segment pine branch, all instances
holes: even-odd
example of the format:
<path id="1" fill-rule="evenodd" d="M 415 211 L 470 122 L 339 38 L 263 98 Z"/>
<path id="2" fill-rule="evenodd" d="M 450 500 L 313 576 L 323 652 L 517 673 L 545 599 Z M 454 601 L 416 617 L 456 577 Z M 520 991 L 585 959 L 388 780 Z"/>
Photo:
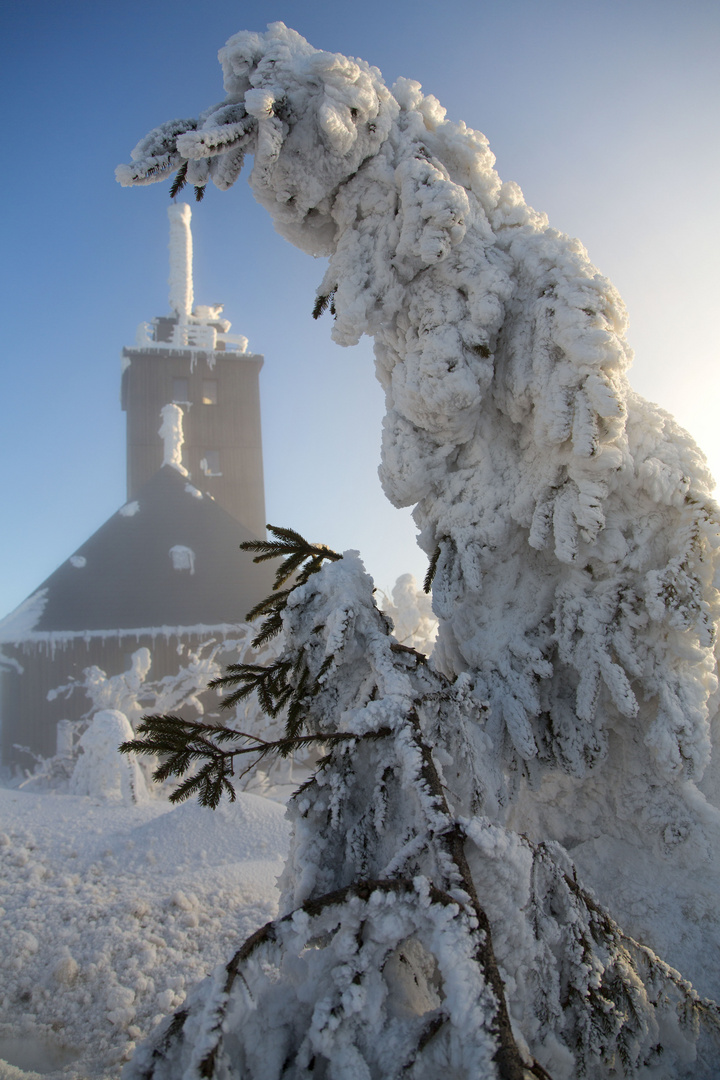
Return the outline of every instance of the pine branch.
<path id="1" fill-rule="evenodd" d="M 187 182 L 186 177 L 188 166 L 188 161 L 184 161 L 180 166 L 176 174 L 170 189 L 170 197 L 175 198 L 180 191 L 185 187 Z"/>
<path id="2" fill-rule="evenodd" d="M 246 618 L 251 621 L 260 615 L 267 614 L 277 609 L 279 603 L 286 601 L 292 589 L 286 589 L 270 595 L 260 602 L 248 612 Z"/>
<path id="3" fill-rule="evenodd" d="M 373 899 L 379 895 L 395 895 L 399 901 L 418 896 L 416 882 L 407 878 L 392 879 L 358 879 L 345 887 L 305 901 L 298 909 L 262 927 L 249 937 L 227 964 L 223 993 L 214 1024 L 209 1034 L 207 1051 L 200 1064 L 200 1075 L 211 1078 L 218 1077 L 216 1065 L 223 1046 L 227 1006 L 235 981 L 240 978 L 249 989 L 243 970 L 249 958 L 264 946 L 278 945 L 282 949 L 284 928 L 294 921 L 301 910 L 308 921 L 321 917 L 327 910 L 336 909 L 338 913 L 337 923 L 342 926 L 343 906 L 353 899 L 367 906 L 367 915 L 363 919 L 363 925 L 373 921 Z M 493 1058 L 499 1080 L 521 1080 L 525 1073 L 524 1064 L 503 1009 L 505 998 L 503 994 L 497 1003 L 494 1027 L 498 1048 Z M 407 1074 L 448 1018 L 443 1010 L 427 1019 L 417 1036 L 416 1044 L 408 1059 L 400 1068 L 400 1072 Z M 423 896 L 423 904 L 438 908 L 458 908 L 458 898 L 428 882 L 427 897 Z M 473 957 L 483 975 L 487 976 L 481 943 Z M 179 1027 L 184 1026 L 188 1013 L 184 1010 L 177 1014 Z M 469 926 L 469 934 L 482 938 L 484 934 Z M 287 1061 L 297 1063 L 296 1051 L 292 1051 Z M 366 946 L 361 935 L 357 945 L 360 951 Z M 542 1069 L 534 1075 L 548 1077 Z M 312 940 L 312 928 L 307 935 L 307 941 Z"/>
<path id="4" fill-rule="evenodd" d="M 158 783 L 174 776 L 184 779 L 168 798 L 173 804 L 184 801 L 197 794 L 201 805 L 216 809 L 224 792 L 235 802 L 235 790 L 230 778 L 235 776 L 234 762 L 236 757 L 255 755 L 243 774 L 269 756 L 287 757 L 304 747 L 356 740 L 360 737 L 351 733 L 312 733 L 301 735 L 297 729 L 278 740 L 268 741 L 248 733 L 216 725 L 206 725 L 184 720 L 176 716 L 144 716 L 138 728 L 139 737 L 121 744 L 119 751 L 124 754 L 141 752 L 166 756 L 151 776 Z M 194 762 L 203 762 L 195 773 L 186 775 Z M 389 729 L 369 734 L 376 738 L 389 734 Z M 228 748 L 222 746 L 229 742 L 236 744 Z"/>
<path id="5" fill-rule="evenodd" d="M 423 583 L 423 589 L 426 594 L 430 593 L 438 565 L 441 552 L 441 547 L 439 543 L 430 559 L 429 565 Z"/>
<path id="6" fill-rule="evenodd" d="M 303 650 L 293 660 L 282 657 L 267 666 L 246 664 L 231 665 L 224 675 L 209 683 L 208 689 L 220 689 L 237 688 L 221 702 L 220 709 L 229 709 L 255 692 L 262 710 L 271 717 L 277 716 L 288 705 L 285 727 L 287 737 L 296 737 L 307 715 L 311 699 L 322 690 L 324 676 L 332 665 L 333 657 L 326 657 L 318 672 L 317 676 L 312 682 Z"/>
<path id="7" fill-rule="evenodd" d="M 306 700 L 306 696 L 308 689 L 309 672 L 302 653 L 300 653 L 296 662 L 294 672 L 298 678 L 297 685 L 288 699 L 288 709 L 286 719 L 286 732 L 289 738 L 298 734 L 306 715 L 308 704 Z"/>
<path id="8" fill-rule="evenodd" d="M 195 199 L 198 203 L 202 201 L 205 195 L 205 185 L 196 185 L 194 188 L 195 195 Z"/>
<path id="9" fill-rule="evenodd" d="M 317 320 L 325 311 L 330 306 L 331 314 L 335 315 L 334 297 L 336 289 L 333 289 L 328 295 L 318 295 L 315 302 L 312 313 L 313 319 Z"/>
<path id="10" fill-rule="evenodd" d="M 286 605 L 286 601 L 277 606 L 276 610 L 268 617 L 262 625 L 258 633 L 251 643 L 255 649 L 259 649 L 264 644 L 279 634 L 282 629 L 282 611 Z"/>
<path id="11" fill-rule="evenodd" d="M 231 709 L 255 692 L 262 711 L 274 718 L 286 707 L 285 738 L 273 743 L 222 726 L 199 724 L 171 715 L 145 716 L 138 728 L 138 738 L 122 743 L 121 753 L 141 752 L 160 755 L 162 759 L 152 777 L 159 782 L 174 776 L 185 778 L 169 798 L 176 803 L 197 793 L 202 805 L 216 808 L 224 792 L 234 799 L 234 789 L 228 777 L 233 776 L 234 757 L 254 753 L 250 769 L 269 753 L 286 755 L 308 742 L 328 741 L 321 735 L 301 736 L 311 701 L 322 689 L 324 678 L 333 661 L 332 655 L 325 658 L 315 679 L 311 677 L 304 648 L 300 648 L 294 656 L 282 656 L 268 665 L 242 664 L 229 665 L 224 675 L 211 681 L 207 689 L 231 690 L 221 703 L 221 709 Z M 245 542 L 241 548 L 255 552 L 255 563 L 286 555 L 276 572 L 274 592 L 254 607 L 247 617 L 266 616 L 252 643 L 257 649 L 282 630 L 282 615 L 291 592 L 321 568 L 325 560 L 338 561 L 342 556 L 323 545 L 312 545 L 294 530 L 268 525 L 274 540 Z M 290 588 L 279 589 L 291 576 L 295 580 Z M 198 770 L 188 776 L 188 771 L 199 762 Z M 227 749 L 221 747 L 229 741 L 237 744 Z"/>
<path id="12" fill-rule="evenodd" d="M 287 556 L 276 570 L 272 594 L 254 607 L 245 617 L 250 621 L 262 614 L 268 616 L 251 644 L 257 649 L 278 634 L 282 628 L 282 612 L 293 589 L 307 581 L 311 575 L 319 571 L 324 560 L 339 561 L 343 556 L 324 545 L 311 544 L 295 530 L 268 525 L 268 530 L 275 539 L 248 541 L 241 544 L 240 549 L 256 553 L 253 562 L 258 563 Z M 283 590 L 279 588 L 291 578 L 295 580 L 290 588 Z"/>
<path id="13" fill-rule="evenodd" d="M 220 707 L 224 709 L 231 708 L 254 692 L 258 692 L 258 698 L 263 709 L 267 714 L 273 717 L 278 714 L 291 694 L 293 689 L 286 679 L 293 666 L 291 661 L 280 658 L 268 666 L 245 664 L 231 665 L 227 670 L 226 674 L 210 682 L 207 689 L 224 689 L 232 687 L 238 687 L 233 693 L 223 700 Z"/>
<path id="14" fill-rule="evenodd" d="M 427 656 L 423 653 L 409 646 L 407 646 L 401 643 L 391 642 L 390 646 L 390 650 L 397 654 L 403 654 L 413 656 L 418 663 L 427 664 Z"/>
<path id="15" fill-rule="evenodd" d="M 311 568 L 306 568 L 301 573 L 297 584 L 304 583 L 309 575 L 317 571 L 324 560 L 336 561 L 342 558 L 340 554 L 322 544 L 311 544 L 295 530 L 268 525 L 268 531 L 277 539 L 271 540 L 247 541 L 240 545 L 242 550 L 257 552 L 253 562 L 259 563 L 285 555 L 286 559 L 276 570 L 274 589 L 279 589 L 302 565 L 306 560 L 310 560 Z"/>
<path id="16" fill-rule="evenodd" d="M 292 547 L 296 545 L 306 545 L 307 541 L 296 531 L 290 528 L 268 525 L 268 529 L 273 535 L 277 537 L 280 542 L 284 542 Z"/>

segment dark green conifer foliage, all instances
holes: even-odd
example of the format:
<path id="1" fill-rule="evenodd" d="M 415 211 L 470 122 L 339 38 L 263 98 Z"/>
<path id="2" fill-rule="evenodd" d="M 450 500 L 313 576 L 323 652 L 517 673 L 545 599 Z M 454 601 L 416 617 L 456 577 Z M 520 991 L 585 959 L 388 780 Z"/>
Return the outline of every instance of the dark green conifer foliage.
<path id="1" fill-rule="evenodd" d="M 317 320 L 329 307 L 330 312 L 333 316 L 336 314 L 334 301 L 335 291 L 334 289 L 326 295 L 318 295 L 312 313 L 312 317 Z"/>
<path id="2" fill-rule="evenodd" d="M 423 583 L 423 589 L 425 593 L 430 593 L 435 575 L 437 570 L 441 552 L 441 548 L 439 544 L 435 549 L 431 557 L 429 564 Z"/>
<path id="3" fill-rule="evenodd" d="M 183 777 L 195 762 L 205 762 L 196 772 L 185 778 L 169 797 L 170 802 L 179 803 L 196 794 L 201 805 L 216 809 L 224 792 L 235 802 L 235 790 L 230 778 L 234 775 L 235 757 L 253 756 L 241 776 L 263 759 L 270 756 L 288 757 L 300 749 L 313 745 L 325 745 L 356 738 L 348 733 L 296 735 L 268 742 L 257 736 L 221 726 L 187 721 L 175 715 L 145 716 L 138 727 L 138 738 L 122 743 L 118 750 L 125 754 L 137 752 L 161 755 L 162 761 L 153 773 L 153 780 L 161 782 L 173 776 Z"/>
<path id="4" fill-rule="evenodd" d="M 184 161 L 177 171 L 170 189 L 170 197 L 175 198 L 180 191 L 185 187 L 187 182 L 186 177 L 188 166 L 188 161 Z"/>
<path id="5" fill-rule="evenodd" d="M 259 563 L 285 556 L 276 570 L 272 594 L 253 608 L 246 616 L 250 622 L 261 615 L 267 616 L 252 644 L 256 649 L 278 634 L 282 627 L 282 612 L 286 607 L 288 597 L 294 588 L 305 583 L 311 575 L 319 571 L 324 560 L 337 561 L 343 557 L 324 545 L 311 544 L 294 530 L 268 525 L 268 530 L 275 539 L 262 541 L 249 541 L 240 545 L 241 549 L 257 553 L 252 561 Z M 293 584 L 287 590 L 280 587 L 294 577 Z"/>
<path id="6" fill-rule="evenodd" d="M 121 744 L 119 751 L 126 754 L 136 752 L 160 755 L 161 762 L 152 775 L 157 783 L 174 776 L 185 778 L 169 797 L 171 802 L 180 802 L 197 793 L 201 805 L 216 808 L 224 791 L 233 802 L 236 794 L 230 779 L 234 774 L 235 757 L 253 755 L 242 775 L 270 754 L 286 757 L 302 747 L 324 743 L 346 737 L 301 733 L 312 699 L 318 692 L 334 657 L 327 657 L 315 678 L 311 679 L 303 650 L 294 657 L 282 656 L 267 665 L 235 664 L 229 666 L 224 675 L 210 682 L 208 689 L 232 689 L 221 703 L 221 709 L 230 709 L 255 692 L 262 711 L 274 718 L 285 708 L 285 738 L 270 742 L 230 728 L 187 721 L 173 715 L 144 716 L 138 728 L 139 737 Z M 272 594 L 253 608 L 246 617 L 250 621 L 261 616 L 267 616 L 252 644 L 255 649 L 260 647 L 282 630 L 282 614 L 292 591 L 320 569 L 324 560 L 337 561 L 343 557 L 324 545 L 312 545 L 294 530 L 267 525 L 274 539 L 244 542 L 241 549 L 256 552 L 254 563 L 283 558 L 276 570 Z M 191 776 L 184 775 L 199 762 L 204 762 Z M 293 584 L 284 589 L 280 587 L 291 579 Z"/>

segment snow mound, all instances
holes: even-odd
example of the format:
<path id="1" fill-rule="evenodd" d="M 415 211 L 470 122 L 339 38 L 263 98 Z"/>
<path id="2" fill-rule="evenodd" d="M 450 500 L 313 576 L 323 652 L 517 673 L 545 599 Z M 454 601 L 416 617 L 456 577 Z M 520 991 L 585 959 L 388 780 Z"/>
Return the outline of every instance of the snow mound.
<path id="1" fill-rule="evenodd" d="M 138 827 L 134 834 L 134 850 L 125 852 L 123 858 L 128 869 L 145 865 L 152 856 L 153 873 L 160 875 L 174 873 L 179 863 L 195 857 L 207 868 L 218 868 L 232 863 L 259 862 L 275 857 L 286 849 L 289 830 L 283 806 L 266 798 L 240 792 L 235 803 L 223 801 L 214 812 L 194 801 L 183 803 L 164 816 Z"/>

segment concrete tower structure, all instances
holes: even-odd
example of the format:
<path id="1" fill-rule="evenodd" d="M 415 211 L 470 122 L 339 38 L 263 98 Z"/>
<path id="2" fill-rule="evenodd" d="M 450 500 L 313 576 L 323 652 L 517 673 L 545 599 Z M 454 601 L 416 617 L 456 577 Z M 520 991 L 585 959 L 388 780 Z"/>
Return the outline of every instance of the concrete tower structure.
<path id="1" fill-rule="evenodd" d="M 256 536 L 265 536 L 265 514 L 258 376 L 264 357 L 247 352 L 247 338 L 229 333 L 231 324 L 222 317 L 222 305 L 193 305 L 191 207 L 185 203 L 170 205 L 170 314 L 140 325 L 135 346 L 123 350 L 122 406 L 127 414 L 127 497 L 130 501 L 163 463 L 163 447 L 158 438 L 158 418 L 165 403 L 176 403 L 183 411 L 183 463 L 194 483 L 212 495 L 216 502 Z"/>

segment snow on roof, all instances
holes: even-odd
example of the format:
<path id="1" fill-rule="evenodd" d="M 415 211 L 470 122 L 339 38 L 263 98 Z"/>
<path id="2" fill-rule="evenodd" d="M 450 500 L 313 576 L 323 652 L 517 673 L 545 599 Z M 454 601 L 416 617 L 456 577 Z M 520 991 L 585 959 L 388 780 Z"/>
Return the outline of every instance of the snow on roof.
<path id="1" fill-rule="evenodd" d="M 41 588 L 25 600 L 0 622 L 0 642 L 11 642 L 26 638 L 36 627 L 46 607 L 48 588 Z"/>

